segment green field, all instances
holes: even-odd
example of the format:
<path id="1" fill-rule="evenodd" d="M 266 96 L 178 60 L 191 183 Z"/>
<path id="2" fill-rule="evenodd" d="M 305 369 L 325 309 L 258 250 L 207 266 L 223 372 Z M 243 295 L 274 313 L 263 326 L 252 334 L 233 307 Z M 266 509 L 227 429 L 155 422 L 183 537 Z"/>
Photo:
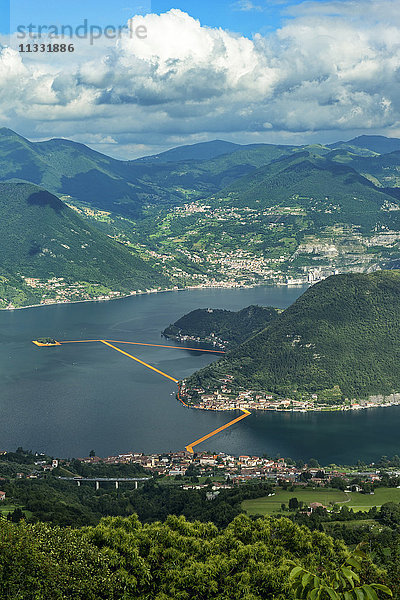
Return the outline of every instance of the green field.
<path id="1" fill-rule="evenodd" d="M 352 508 L 356 511 L 367 510 L 374 506 L 380 507 L 383 504 L 390 502 L 400 503 L 400 489 L 396 488 L 377 488 L 373 495 L 357 493 L 352 493 L 348 494 L 351 498 L 350 502 L 346 505 L 350 508 Z"/>
<path id="2" fill-rule="evenodd" d="M 289 500 L 294 497 L 308 505 L 310 502 L 319 502 L 328 508 L 335 503 L 340 505 L 342 504 L 357 511 L 369 510 L 373 506 L 379 507 L 383 504 L 389 502 L 396 502 L 400 503 L 400 489 L 394 488 L 380 488 L 376 489 L 375 494 L 371 495 L 353 492 L 346 493 L 336 489 L 323 488 L 309 489 L 300 488 L 293 491 L 286 491 L 278 488 L 274 496 L 258 498 L 244 501 L 241 506 L 248 514 L 253 515 L 255 514 L 264 515 L 281 512 L 281 503 L 288 505 Z"/>
<path id="3" fill-rule="evenodd" d="M 242 504 L 242 508 L 250 514 L 259 514 L 264 515 L 276 512 L 281 512 L 281 503 L 288 505 L 290 499 L 294 497 L 306 504 L 313 502 L 319 502 L 329 507 L 331 503 L 343 503 L 348 499 L 348 495 L 339 490 L 324 488 L 309 489 L 299 488 L 292 491 L 286 491 L 278 488 L 274 496 L 260 498 L 249 500 L 245 500 Z"/>
<path id="4" fill-rule="evenodd" d="M 21 508 L 26 516 L 29 517 L 33 515 L 30 511 L 24 510 L 22 505 L 12 504 L 1 502 L 0 505 L 0 516 L 7 516 L 9 512 L 13 512 L 16 508 Z"/>
<path id="5" fill-rule="evenodd" d="M 336 526 L 343 527 L 347 529 L 355 529 L 367 526 L 371 529 L 375 527 L 381 529 L 381 524 L 376 521 L 372 519 L 355 519 L 347 521 L 332 521 L 322 524 L 324 532 L 330 535 Z"/>

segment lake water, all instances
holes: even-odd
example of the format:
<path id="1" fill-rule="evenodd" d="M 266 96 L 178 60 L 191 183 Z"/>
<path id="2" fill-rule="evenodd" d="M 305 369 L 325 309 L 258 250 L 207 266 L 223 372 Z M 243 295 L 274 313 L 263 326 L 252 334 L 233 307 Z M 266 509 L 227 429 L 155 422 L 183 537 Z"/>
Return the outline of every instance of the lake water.
<path id="1" fill-rule="evenodd" d="M 232 413 L 205 412 L 187 409 L 175 400 L 176 385 L 101 343 L 64 345 L 59 347 L 39 348 L 30 342 L 42 336 L 52 336 L 59 340 L 107 339 L 169 344 L 160 337 L 160 332 L 170 323 L 191 310 L 201 307 L 225 308 L 235 310 L 254 304 L 288 307 L 305 289 L 265 286 L 251 289 L 232 289 L 194 290 L 137 296 L 113 302 L 72 304 L 0 312 L 0 449 L 13 450 L 18 446 L 62 457 L 86 456 L 92 448 L 101 456 L 130 451 L 157 452 L 180 449 L 232 419 Z M 305 459 L 315 457 L 325 464 L 330 462 L 349 463 L 358 459 L 373 460 L 383 455 L 400 454 L 400 407 L 346 413 L 255 413 L 197 447 L 236 454 L 277 455 Z M 179 380 L 216 359 L 215 355 L 190 351 L 146 347 L 124 346 L 124 350 Z"/>

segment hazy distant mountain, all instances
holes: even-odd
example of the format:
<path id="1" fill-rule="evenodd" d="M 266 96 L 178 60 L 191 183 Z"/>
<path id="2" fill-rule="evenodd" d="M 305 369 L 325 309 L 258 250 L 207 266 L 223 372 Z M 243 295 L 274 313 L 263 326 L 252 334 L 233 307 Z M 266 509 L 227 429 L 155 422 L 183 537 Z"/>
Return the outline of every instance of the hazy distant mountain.
<path id="1" fill-rule="evenodd" d="M 133 161 L 116 160 L 93 150 L 82 144 L 63 139 L 53 139 L 48 141 L 33 143 L 9 129 L 2 128 L 0 132 L 0 181 L 15 180 L 35 183 L 56 194 L 70 196 L 74 200 L 135 219 L 141 216 L 144 206 L 166 207 L 175 206 L 187 201 L 212 195 L 244 176 L 283 157 L 306 150 L 314 156 L 324 156 L 332 150 L 345 149 L 357 156 L 376 156 L 377 151 L 387 152 L 400 149 L 400 141 L 379 136 L 362 136 L 353 140 L 330 145 L 297 146 L 266 144 L 241 145 L 219 140 L 175 148 L 160 154 Z"/>
<path id="2" fill-rule="evenodd" d="M 204 197 L 211 194 L 260 165 L 292 151 L 292 147 L 268 145 L 242 146 L 228 142 L 216 141 L 175 148 L 162 154 L 135 161 L 122 161 L 111 158 L 93 150 L 82 144 L 63 139 L 56 139 L 34 143 L 4 127 L 0 131 L 0 181 L 14 180 L 30 182 L 41 186 L 55 194 L 70 196 L 74 199 L 97 208 L 136 218 L 141 215 L 143 205 L 168 206 L 178 205 L 190 198 Z"/>
<path id="3" fill-rule="evenodd" d="M 141 181 L 156 184 L 161 188 L 184 192 L 183 198 L 188 199 L 206 198 L 211 195 L 218 193 L 224 187 L 250 173 L 260 166 L 268 164 L 281 157 L 292 154 L 298 148 L 293 146 L 258 144 L 260 145 L 241 146 L 236 150 L 228 154 L 224 154 L 208 160 L 195 160 L 164 164 L 136 161 L 131 166 L 136 169 L 140 166 L 143 170 L 141 174 Z"/>
<path id="4" fill-rule="evenodd" d="M 329 245 L 340 257 L 338 265 L 342 268 L 360 258 L 366 269 L 375 262 L 381 265 L 398 258 L 396 232 L 400 231 L 400 169 L 398 152 L 380 154 L 359 144 L 382 149 L 398 142 L 377 136 L 362 136 L 348 143 L 326 146 L 318 144 L 301 146 L 267 144 L 239 145 L 219 140 L 177 148 L 155 156 L 133 161 L 115 160 L 78 143 L 61 139 L 33 143 L 8 129 L 0 129 L 0 181 L 34 183 L 59 196 L 70 196 L 71 201 L 114 213 L 108 222 L 92 221 L 91 230 L 94 236 L 98 226 L 103 232 L 140 245 L 154 257 L 166 254 L 176 260 L 169 272 L 180 277 L 179 273 L 205 273 L 196 255 L 199 250 L 205 263 L 215 250 L 225 252 L 243 250 L 273 261 L 284 259 L 291 262 L 282 268 L 300 270 L 306 265 L 333 264 L 325 250 Z M 4 239 L 10 245 L 9 257 L 16 259 L 14 263 L 3 263 L 3 271 L 10 275 L 20 272 L 29 276 L 26 267 L 45 265 L 44 273 L 66 270 L 69 252 L 37 252 L 41 260 L 24 262 L 30 254 L 25 245 L 30 228 L 29 219 L 12 221 L 21 208 L 4 201 L 0 206 L 0 217 L 7 228 Z M 100 267 L 97 262 L 102 244 L 107 248 L 111 240 L 104 234 L 90 260 L 76 261 L 97 279 L 107 277 L 113 282 L 126 280 L 121 266 L 107 270 L 108 260 Z M 195 212 L 182 219 L 175 207 L 201 199 L 209 213 Z M 227 213 L 233 207 L 253 209 L 255 218 L 245 211 L 241 218 Z M 25 241 L 18 250 L 8 238 L 11 233 Z M 138 274 L 151 268 L 136 255 Z M 59 242 L 71 247 L 68 230 L 61 233 Z M 347 227 L 346 232 L 331 231 L 338 224 Z M 387 232 L 393 236 L 388 238 L 376 237 L 376 232 Z M 15 254 L 24 247 L 24 260 Z M 359 240 L 360 233 L 374 239 Z M 126 248 L 116 246 L 125 255 Z M 302 244 L 301 257 L 296 252 Z"/>
<path id="5" fill-rule="evenodd" d="M 43 142 L 33 143 L 4 127 L 0 132 L 0 180 L 21 180 L 40 185 L 54 193 L 71 196 L 79 201 L 91 204 L 100 209 L 113 211 L 134 216 L 139 214 L 143 203 L 151 199 L 163 201 L 169 193 L 154 187 L 151 183 L 142 183 L 134 168 L 127 162 L 119 161 L 99 153 L 82 144 L 62 139 L 54 139 Z"/>
<path id="6" fill-rule="evenodd" d="M 138 160 L 148 162 L 178 162 L 192 160 L 209 160 L 224 154 L 229 154 L 242 148 L 242 145 L 220 140 L 214 140 L 208 142 L 198 143 L 190 145 L 186 145 L 171 149 L 162 153 L 145 157 Z"/>
<path id="7" fill-rule="evenodd" d="M 394 138 L 388 138 L 384 136 L 374 135 L 363 135 L 345 142 L 339 142 L 330 145 L 331 148 L 335 148 L 341 146 L 351 146 L 359 148 L 364 148 L 379 154 L 384 154 L 400 150 L 400 139 Z"/>

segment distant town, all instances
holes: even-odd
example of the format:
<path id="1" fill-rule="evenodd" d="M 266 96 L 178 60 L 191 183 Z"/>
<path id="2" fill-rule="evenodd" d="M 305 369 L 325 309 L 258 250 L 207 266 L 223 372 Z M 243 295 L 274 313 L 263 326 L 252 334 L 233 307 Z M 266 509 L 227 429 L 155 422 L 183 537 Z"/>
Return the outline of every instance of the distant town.
<path id="1" fill-rule="evenodd" d="M 236 456 L 225 453 L 199 452 L 193 455 L 185 451 L 145 454 L 138 452 L 130 452 L 103 457 L 93 456 L 78 458 L 81 463 L 94 465 L 98 464 L 115 465 L 124 464 L 139 465 L 147 471 L 149 476 L 164 477 L 177 481 L 182 480 L 182 486 L 186 489 L 207 487 L 211 482 L 215 489 L 230 487 L 239 483 L 254 480 L 268 480 L 279 484 L 288 483 L 295 485 L 312 484 L 316 486 L 330 487 L 333 478 L 351 479 L 358 477 L 364 482 L 375 483 L 381 480 L 381 470 L 372 464 L 361 468 L 336 466 L 321 467 L 315 459 L 310 459 L 307 465 L 302 461 L 293 462 L 289 459 L 249 455 Z M 38 454 L 34 470 L 29 473 L 18 473 L 16 478 L 40 478 L 57 468 L 69 469 L 71 461 L 66 459 L 47 459 Z M 386 475 L 400 477 L 400 468 L 385 470 Z M 186 477 L 191 477 L 190 481 L 185 481 Z M 0 456 L 7 453 L 0 451 Z M 80 476 L 73 478 L 78 480 Z"/>

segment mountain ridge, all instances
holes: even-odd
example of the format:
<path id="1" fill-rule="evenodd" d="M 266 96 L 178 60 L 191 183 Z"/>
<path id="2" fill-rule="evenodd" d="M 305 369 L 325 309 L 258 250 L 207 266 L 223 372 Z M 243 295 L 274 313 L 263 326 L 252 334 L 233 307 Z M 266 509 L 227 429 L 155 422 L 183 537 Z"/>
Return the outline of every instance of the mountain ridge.
<path id="1" fill-rule="evenodd" d="M 137 255 L 99 231 L 55 196 L 35 185 L 24 183 L 0 183 L 0 261 L 3 286 L 0 290 L 0 304 L 3 308 L 10 303 L 17 306 L 32 302 L 32 294 L 38 299 L 42 298 L 42 291 L 46 297 L 52 298 L 65 287 L 71 290 L 77 284 L 83 286 L 80 292 L 71 294 L 87 296 L 106 295 L 111 291 L 126 294 L 132 291 L 167 285 L 168 280 Z M 60 280 L 56 286 L 45 283 L 54 278 Z M 26 285 L 27 281 L 32 282 L 28 295 Z"/>
<path id="2" fill-rule="evenodd" d="M 188 387 L 202 386 L 207 389 L 214 389 L 222 385 L 217 383 L 227 376 L 233 378 L 233 384 L 243 389 L 263 390 L 285 397 L 309 397 L 313 394 L 318 394 L 327 401 L 342 401 L 346 398 L 365 398 L 373 394 L 389 394 L 400 391 L 400 271 L 393 270 L 364 274 L 335 275 L 311 287 L 291 306 L 284 311 L 262 331 L 229 352 L 225 358 L 201 370 L 187 380 Z"/>

